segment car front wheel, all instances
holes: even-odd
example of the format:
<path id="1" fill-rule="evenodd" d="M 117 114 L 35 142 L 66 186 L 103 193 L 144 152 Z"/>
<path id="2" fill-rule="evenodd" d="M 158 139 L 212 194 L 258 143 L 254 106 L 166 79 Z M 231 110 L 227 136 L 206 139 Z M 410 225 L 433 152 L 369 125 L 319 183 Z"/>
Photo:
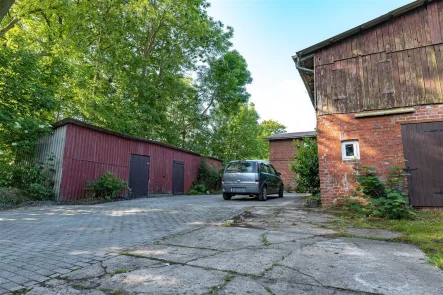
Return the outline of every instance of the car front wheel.
<path id="1" fill-rule="evenodd" d="M 226 200 L 230 200 L 232 197 L 232 195 L 227 193 L 223 193 L 223 199 Z"/>
<path id="2" fill-rule="evenodd" d="M 278 194 L 278 195 L 281 199 L 283 196 L 284 191 L 284 187 L 283 184 L 282 184 L 279 189 Z"/>
<path id="3" fill-rule="evenodd" d="M 260 193 L 258 197 L 260 201 L 266 201 L 267 199 L 267 187 L 265 186 L 263 186 Z"/>

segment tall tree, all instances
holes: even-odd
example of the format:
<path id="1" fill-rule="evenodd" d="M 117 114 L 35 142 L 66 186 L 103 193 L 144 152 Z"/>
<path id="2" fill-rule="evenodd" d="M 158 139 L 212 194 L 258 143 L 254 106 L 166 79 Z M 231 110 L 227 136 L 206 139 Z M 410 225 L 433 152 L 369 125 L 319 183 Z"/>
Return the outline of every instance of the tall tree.
<path id="1" fill-rule="evenodd" d="M 65 117 L 73 117 L 117 131 L 165 142 L 207 154 L 230 158 L 237 157 L 256 157 L 257 141 L 259 131 L 258 116 L 253 106 L 248 106 L 249 94 L 245 88 L 252 80 L 246 61 L 238 52 L 230 50 L 233 30 L 210 17 L 207 12 L 209 4 L 206 0 L 150 0 L 146 1 L 130 0 L 123 1 L 107 0 L 96 1 L 78 0 L 23 0 L 15 2 L 11 0 L 0 0 L 0 28 L 8 27 L 0 37 L 0 130 L 3 134 L 1 146 L 10 155 L 14 154 L 20 142 L 29 144 L 48 129 L 49 123 Z M 247 147 L 235 146 L 240 143 L 239 133 L 251 143 Z M 222 138 L 223 134 L 237 142 L 227 144 Z M 244 123 L 248 127 L 240 132 L 238 128 Z M 230 153 L 223 153 L 221 146 L 226 147 Z"/>
<path id="2" fill-rule="evenodd" d="M 260 158 L 268 160 L 270 155 L 269 154 L 269 142 L 263 138 L 273 135 L 286 132 L 286 126 L 283 125 L 277 121 L 273 120 L 263 120 L 260 124 L 261 132 L 259 136 L 261 141 L 260 152 Z"/>

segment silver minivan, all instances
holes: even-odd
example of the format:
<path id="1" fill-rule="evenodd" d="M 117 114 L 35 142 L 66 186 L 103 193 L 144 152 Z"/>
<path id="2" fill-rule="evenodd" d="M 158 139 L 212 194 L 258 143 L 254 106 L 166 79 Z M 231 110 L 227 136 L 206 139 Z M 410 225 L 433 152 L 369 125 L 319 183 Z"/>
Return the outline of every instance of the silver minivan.
<path id="1" fill-rule="evenodd" d="M 270 163 L 259 160 L 246 160 L 242 161 L 232 161 L 227 165 L 222 178 L 222 187 L 223 197 L 225 200 L 229 200 L 235 195 L 257 195 L 260 201 L 266 201 L 269 194 L 278 194 L 279 197 L 283 197 L 284 186 L 280 174 Z"/>

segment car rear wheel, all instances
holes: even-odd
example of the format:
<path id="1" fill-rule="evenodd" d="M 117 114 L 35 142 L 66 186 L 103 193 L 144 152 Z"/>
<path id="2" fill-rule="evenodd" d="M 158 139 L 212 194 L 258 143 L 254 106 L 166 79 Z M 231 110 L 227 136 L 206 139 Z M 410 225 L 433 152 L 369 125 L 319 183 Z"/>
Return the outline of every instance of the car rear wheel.
<path id="1" fill-rule="evenodd" d="M 230 200 L 232 197 L 232 195 L 227 193 L 223 193 L 223 199 L 226 200 Z"/>
<path id="2" fill-rule="evenodd" d="M 263 186 L 260 193 L 258 197 L 260 201 L 266 201 L 267 199 L 267 187 L 265 186 Z"/>
<path id="3" fill-rule="evenodd" d="M 279 189 L 278 194 L 278 195 L 281 199 L 283 196 L 284 191 L 284 187 L 283 184 L 282 184 Z"/>

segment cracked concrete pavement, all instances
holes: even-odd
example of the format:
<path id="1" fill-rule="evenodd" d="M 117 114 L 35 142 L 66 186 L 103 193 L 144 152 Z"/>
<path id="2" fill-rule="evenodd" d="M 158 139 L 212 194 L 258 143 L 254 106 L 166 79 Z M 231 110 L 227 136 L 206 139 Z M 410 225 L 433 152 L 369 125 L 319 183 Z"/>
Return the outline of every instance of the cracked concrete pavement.
<path id="1" fill-rule="evenodd" d="M 153 242 L 165 236 L 231 218 L 257 202 L 249 198 L 237 198 L 230 202 L 225 202 L 219 194 L 209 196 L 173 196 L 116 202 L 93 205 L 28 207 L 0 212 L 0 294 L 34 286 L 51 279 L 63 276 L 73 271 L 110 258 L 114 254 L 129 248 L 140 247 Z M 273 198 L 262 206 L 284 206 L 297 200 L 293 195 L 283 199 Z"/>
<path id="2" fill-rule="evenodd" d="M 283 199 L 276 199 L 265 202 L 248 202 L 248 206 L 237 206 L 235 202 L 220 202 L 219 206 L 235 206 L 243 212 L 232 221 L 220 219 L 188 228 L 179 233 L 173 233 L 148 244 L 131 246 L 119 251 L 109 252 L 103 261 L 92 261 L 86 266 L 43 282 L 30 288 L 26 294 L 36 295 L 67 294 L 121 295 L 128 294 L 319 294 L 443 294 L 443 272 L 427 263 L 426 255 L 414 246 L 390 241 L 398 233 L 347 228 L 347 237 L 342 237 L 335 227 L 335 217 L 323 213 L 306 211 L 300 208 L 300 198 L 294 195 Z"/>

